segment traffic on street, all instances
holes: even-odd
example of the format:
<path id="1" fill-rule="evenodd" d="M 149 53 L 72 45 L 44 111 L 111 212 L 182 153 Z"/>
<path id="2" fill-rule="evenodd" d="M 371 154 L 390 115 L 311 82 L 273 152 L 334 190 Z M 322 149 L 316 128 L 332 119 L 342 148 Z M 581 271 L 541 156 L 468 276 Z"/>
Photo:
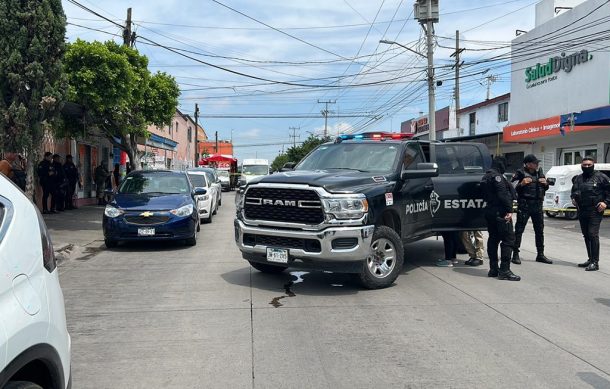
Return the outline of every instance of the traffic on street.
<path id="1" fill-rule="evenodd" d="M 403 0 L 325 2 L 307 1 L 180 1 L 1 0 L 0 5 L 0 389 L 198 388 L 551 388 L 610 388 L 610 115 L 610 0 L 534 0 L 487 1 Z"/>

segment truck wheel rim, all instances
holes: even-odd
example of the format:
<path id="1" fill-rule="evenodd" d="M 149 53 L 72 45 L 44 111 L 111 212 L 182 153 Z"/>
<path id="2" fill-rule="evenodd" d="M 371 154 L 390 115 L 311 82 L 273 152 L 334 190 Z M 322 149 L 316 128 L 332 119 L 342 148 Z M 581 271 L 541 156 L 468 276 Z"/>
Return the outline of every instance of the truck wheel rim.
<path id="1" fill-rule="evenodd" d="M 383 238 L 376 240 L 371 244 L 371 252 L 367 259 L 367 264 L 370 274 L 377 278 L 385 278 L 394 270 L 396 261 L 395 262 L 396 252 L 394 245 L 390 240 Z"/>

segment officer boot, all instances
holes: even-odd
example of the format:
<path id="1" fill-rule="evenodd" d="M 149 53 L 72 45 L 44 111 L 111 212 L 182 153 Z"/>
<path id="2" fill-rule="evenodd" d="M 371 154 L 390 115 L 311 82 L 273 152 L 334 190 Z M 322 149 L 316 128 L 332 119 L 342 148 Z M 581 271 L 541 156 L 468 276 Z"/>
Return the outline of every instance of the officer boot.
<path id="1" fill-rule="evenodd" d="M 519 251 L 515 249 L 513 252 L 512 258 L 511 262 L 515 264 L 521 264 L 520 256 L 519 255 Z"/>
<path id="2" fill-rule="evenodd" d="M 598 261 L 591 261 L 591 263 L 586 267 L 585 271 L 595 271 L 599 270 L 599 268 Z"/>
<path id="3" fill-rule="evenodd" d="M 510 269 L 510 262 L 508 261 L 502 261 L 498 275 L 498 279 L 501 280 L 516 281 L 520 281 L 521 277 L 514 274 Z"/>
<path id="4" fill-rule="evenodd" d="M 592 264 L 593 262 L 589 259 L 587 259 L 587 261 L 578 264 L 578 267 L 585 268 Z"/>
<path id="5" fill-rule="evenodd" d="M 548 264 L 552 264 L 553 262 L 553 261 L 547 258 L 544 254 L 544 250 L 540 248 L 539 247 L 538 252 L 536 259 L 536 262 L 539 262 Z"/>

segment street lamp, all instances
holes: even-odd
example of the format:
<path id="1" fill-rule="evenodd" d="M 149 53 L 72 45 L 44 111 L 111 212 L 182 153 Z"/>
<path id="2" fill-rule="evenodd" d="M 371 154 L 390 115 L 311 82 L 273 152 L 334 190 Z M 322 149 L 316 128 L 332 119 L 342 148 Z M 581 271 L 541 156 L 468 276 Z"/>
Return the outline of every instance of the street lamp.
<path id="1" fill-rule="evenodd" d="M 387 40 L 380 40 L 379 43 L 387 44 L 392 45 L 397 45 L 407 50 L 424 58 L 427 58 L 427 56 L 412 49 L 398 42 Z"/>

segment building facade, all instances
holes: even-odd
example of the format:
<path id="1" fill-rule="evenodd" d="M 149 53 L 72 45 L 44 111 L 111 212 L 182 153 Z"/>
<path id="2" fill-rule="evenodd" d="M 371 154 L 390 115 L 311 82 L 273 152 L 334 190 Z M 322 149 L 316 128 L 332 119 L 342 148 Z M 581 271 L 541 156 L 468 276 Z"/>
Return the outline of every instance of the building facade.
<path id="1" fill-rule="evenodd" d="M 163 127 L 149 126 L 147 130 L 150 132 L 151 136 L 143 141 L 139 146 L 139 149 L 142 153 L 141 161 L 143 168 L 156 169 L 167 169 L 184 170 L 195 166 L 196 156 L 196 138 L 197 134 L 205 133 L 202 128 L 197 127 L 194 120 L 188 115 L 177 110 L 170 124 Z"/>
<path id="2" fill-rule="evenodd" d="M 436 111 L 435 114 L 436 140 L 440 140 L 445 139 L 452 134 L 447 131 L 456 128 L 455 121 L 455 110 L 451 107 L 448 106 Z M 422 140 L 429 139 L 429 132 L 428 115 L 423 115 L 423 114 L 418 117 L 410 119 L 401 123 L 401 133 L 408 133 L 413 134 Z"/>
<path id="3" fill-rule="evenodd" d="M 578 119 L 581 114 L 595 109 L 599 110 L 610 106 L 610 52 L 594 39 L 607 30 L 610 7 L 605 0 L 570 1 L 544 0 L 536 5 L 536 28 L 512 40 L 510 121 L 503 131 L 504 143 L 514 145 L 515 151 L 523 154 L 534 153 L 541 159 L 545 172 L 552 166 L 578 164 L 585 155 L 592 155 L 600 162 L 610 162 L 608 154 L 610 146 L 610 121 L 601 121 L 594 125 L 581 125 Z M 560 7 L 573 7 L 556 15 L 555 10 Z"/>

